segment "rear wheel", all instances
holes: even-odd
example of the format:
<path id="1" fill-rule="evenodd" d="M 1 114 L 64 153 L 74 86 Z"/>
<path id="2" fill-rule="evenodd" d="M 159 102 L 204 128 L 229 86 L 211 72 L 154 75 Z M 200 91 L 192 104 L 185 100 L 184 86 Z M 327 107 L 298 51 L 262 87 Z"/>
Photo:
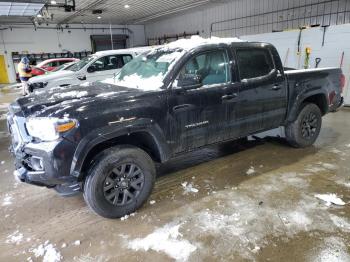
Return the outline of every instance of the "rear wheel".
<path id="1" fill-rule="evenodd" d="M 140 207 L 147 199 L 151 193 L 155 179 L 155 167 L 153 162 L 149 155 L 141 149 L 131 146 L 120 146 L 106 150 L 96 157 L 85 182 L 84 193 L 84 199 L 93 211 L 102 216 L 108 218 L 117 218 L 131 213 Z"/>
<path id="2" fill-rule="evenodd" d="M 286 138 L 290 145 L 294 147 L 301 147 L 299 148 L 307 147 L 311 145 L 315 142 L 319 135 L 322 124 L 322 114 L 318 106 L 309 102 L 308 104 L 303 104 L 297 118 L 294 122 L 290 123 L 286 126 Z"/>

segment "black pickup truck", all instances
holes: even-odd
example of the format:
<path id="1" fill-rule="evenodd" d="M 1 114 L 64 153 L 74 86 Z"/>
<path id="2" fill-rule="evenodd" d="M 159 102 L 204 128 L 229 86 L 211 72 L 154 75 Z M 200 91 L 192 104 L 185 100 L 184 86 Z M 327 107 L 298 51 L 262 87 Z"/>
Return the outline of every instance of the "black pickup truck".
<path id="1" fill-rule="evenodd" d="M 178 155 L 208 145 L 241 138 L 278 127 L 285 127 L 286 140 L 294 147 L 306 147 L 312 145 L 319 135 L 323 115 L 337 110 L 343 105 L 342 90 L 345 82 L 340 68 L 334 68 L 284 71 L 279 55 L 272 45 L 265 43 L 242 42 L 228 39 L 216 39 L 193 43 L 189 40 L 181 40 L 155 49 L 132 60 L 113 78 L 100 82 L 43 91 L 16 100 L 9 108 L 8 125 L 12 138 L 11 150 L 16 158 L 16 178 L 23 182 L 55 189 L 63 195 L 82 190 L 87 204 L 99 215 L 110 218 L 117 218 L 135 211 L 146 201 L 152 190 L 156 178 L 155 162 L 164 162 Z"/>

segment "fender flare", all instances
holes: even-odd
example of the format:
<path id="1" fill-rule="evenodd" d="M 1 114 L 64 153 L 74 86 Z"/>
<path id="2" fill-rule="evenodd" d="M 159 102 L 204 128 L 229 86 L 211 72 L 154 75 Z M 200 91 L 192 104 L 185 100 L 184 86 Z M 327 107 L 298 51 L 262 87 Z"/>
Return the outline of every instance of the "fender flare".
<path id="1" fill-rule="evenodd" d="M 141 118 L 131 122 L 126 122 L 122 124 L 107 126 L 94 130 L 84 137 L 79 143 L 74 153 L 70 171 L 71 175 L 79 179 L 83 174 L 81 172 L 86 158 L 91 150 L 96 146 L 100 144 L 109 140 L 117 138 L 122 136 L 140 132 L 144 132 L 150 135 L 153 139 L 157 146 L 160 156 L 161 162 L 167 161 L 170 157 L 170 150 L 167 145 L 165 137 L 161 129 L 154 121 L 150 119 Z"/>
<path id="2" fill-rule="evenodd" d="M 328 112 L 328 103 L 327 94 L 325 90 L 321 90 L 319 89 L 317 90 L 309 91 L 298 94 L 294 100 L 295 101 L 289 111 L 287 118 L 287 122 L 292 122 L 297 118 L 299 110 L 300 107 L 305 100 L 313 96 L 318 95 L 322 95 L 327 102 L 327 108 L 326 112 Z"/>

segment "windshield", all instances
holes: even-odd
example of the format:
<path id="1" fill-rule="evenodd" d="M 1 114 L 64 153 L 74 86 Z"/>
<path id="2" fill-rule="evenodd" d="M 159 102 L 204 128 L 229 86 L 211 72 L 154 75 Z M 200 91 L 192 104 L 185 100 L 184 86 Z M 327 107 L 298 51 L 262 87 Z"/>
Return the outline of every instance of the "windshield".
<path id="1" fill-rule="evenodd" d="M 163 86 L 163 81 L 165 77 L 177 60 L 183 55 L 183 51 L 179 49 L 175 50 L 163 49 L 159 49 L 150 52 L 146 54 L 141 55 L 137 57 L 128 63 L 123 67 L 118 75 L 113 79 L 108 79 L 102 82 L 114 84 L 119 86 L 123 86 L 135 88 L 150 89 L 158 89 Z"/>
<path id="2" fill-rule="evenodd" d="M 96 57 L 92 56 L 87 56 L 76 63 L 69 67 L 69 69 L 67 68 L 65 69 L 71 71 L 76 72 L 80 70 L 84 67 Z"/>

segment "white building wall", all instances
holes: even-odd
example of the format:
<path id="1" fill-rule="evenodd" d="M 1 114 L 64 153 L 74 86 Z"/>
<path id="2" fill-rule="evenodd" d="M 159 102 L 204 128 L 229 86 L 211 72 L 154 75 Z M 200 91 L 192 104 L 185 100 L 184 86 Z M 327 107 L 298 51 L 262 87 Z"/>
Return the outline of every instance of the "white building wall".
<path id="1" fill-rule="evenodd" d="M 34 30 L 33 26 L 28 26 L 28 28 L 15 28 L 15 25 L 14 28 L 0 31 L 0 55 L 5 55 L 10 82 L 15 82 L 15 72 L 11 56 L 12 52 L 27 53 L 47 53 L 64 52 L 68 51 L 72 52 L 91 51 L 91 44 L 90 35 L 103 34 L 109 34 L 109 30 L 93 29 L 89 29 L 85 30 L 81 29 L 71 29 L 69 34 L 67 29 L 63 30 L 63 32 L 51 29 L 40 29 Z M 145 45 L 145 33 L 143 25 L 130 25 L 126 27 L 133 31 L 129 35 L 128 44 L 127 42 L 128 47 L 141 46 Z M 92 27 L 97 28 L 109 28 L 109 25 L 84 25 L 88 28 Z M 123 30 L 112 30 L 113 34 L 124 34 Z M 69 27 L 81 27 L 81 25 L 74 25 L 74 24 Z M 125 27 L 123 26 L 113 25 L 112 27 Z"/>
<path id="2" fill-rule="evenodd" d="M 145 24 L 146 38 L 161 37 L 165 35 L 178 34 L 185 32 L 192 33 L 199 31 L 201 36 L 208 38 L 211 34 L 211 23 L 226 20 L 230 21 L 219 23 L 213 26 L 212 36 L 229 37 L 236 36 L 246 40 L 270 42 L 276 46 L 283 61 L 289 48 L 286 66 L 302 69 L 304 62 L 305 47 L 311 47 L 312 51 L 309 65 L 314 68 L 316 56 L 322 59 L 319 67 L 335 66 L 339 68 L 342 52 L 344 52 L 343 72 L 346 77 L 346 103 L 350 106 L 350 0 L 235 0 L 230 1 L 222 1 L 195 9 L 190 10 L 183 14 L 165 18 L 159 21 L 152 22 Z M 334 25 L 327 28 L 325 44 L 322 48 L 323 27 L 316 27 L 303 30 L 301 42 L 303 54 L 301 57 L 297 56 L 297 44 L 299 32 L 299 26 L 317 24 Z M 272 34 L 272 30 L 283 30 L 285 31 Z M 232 28 L 229 30 L 218 31 L 226 28 Z M 249 19 L 241 17 L 251 16 Z M 276 12 L 285 9 L 290 10 Z M 308 7 L 299 7 L 309 5 Z"/>
<path id="3" fill-rule="evenodd" d="M 318 57 L 322 59 L 318 67 L 340 67 L 342 53 L 344 52 L 343 64 L 342 69 L 346 78 L 345 97 L 345 101 L 347 105 L 350 105 L 350 30 L 350 24 L 331 26 L 327 29 L 324 46 L 322 46 L 322 39 L 323 33 L 322 28 L 311 28 L 302 31 L 301 44 L 302 56 L 297 56 L 297 46 L 299 31 L 295 31 L 254 35 L 242 36 L 241 39 L 253 41 L 269 42 L 276 46 L 282 60 L 286 67 L 298 68 L 302 68 L 304 64 L 305 54 L 305 47 L 311 47 L 310 65 L 311 69 L 315 67 L 315 59 Z"/>
<path id="4" fill-rule="evenodd" d="M 272 32 L 272 30 L 284 30 L 315 24 L 330 24 L 330 25 L 350 23 L 350 0 L 232 0 L 230 1 L 218 1 L 204 6 L 189 10 L 181 15 L 175 15 L 151 22 L 146 23 L 146 34 L 147 38 L 161 37 L 168 34 L 179 34 L 185 32 L 195 32 L 199 31 L 202 36 L 209 36 L 212 28 L 214 32 L 212 34 L 218 36 L 237 36 L 254 34 Z M 211 27 L 213 22 L 218 22 Z M 219 21 L 230 20 L 225 22 Z"/>

